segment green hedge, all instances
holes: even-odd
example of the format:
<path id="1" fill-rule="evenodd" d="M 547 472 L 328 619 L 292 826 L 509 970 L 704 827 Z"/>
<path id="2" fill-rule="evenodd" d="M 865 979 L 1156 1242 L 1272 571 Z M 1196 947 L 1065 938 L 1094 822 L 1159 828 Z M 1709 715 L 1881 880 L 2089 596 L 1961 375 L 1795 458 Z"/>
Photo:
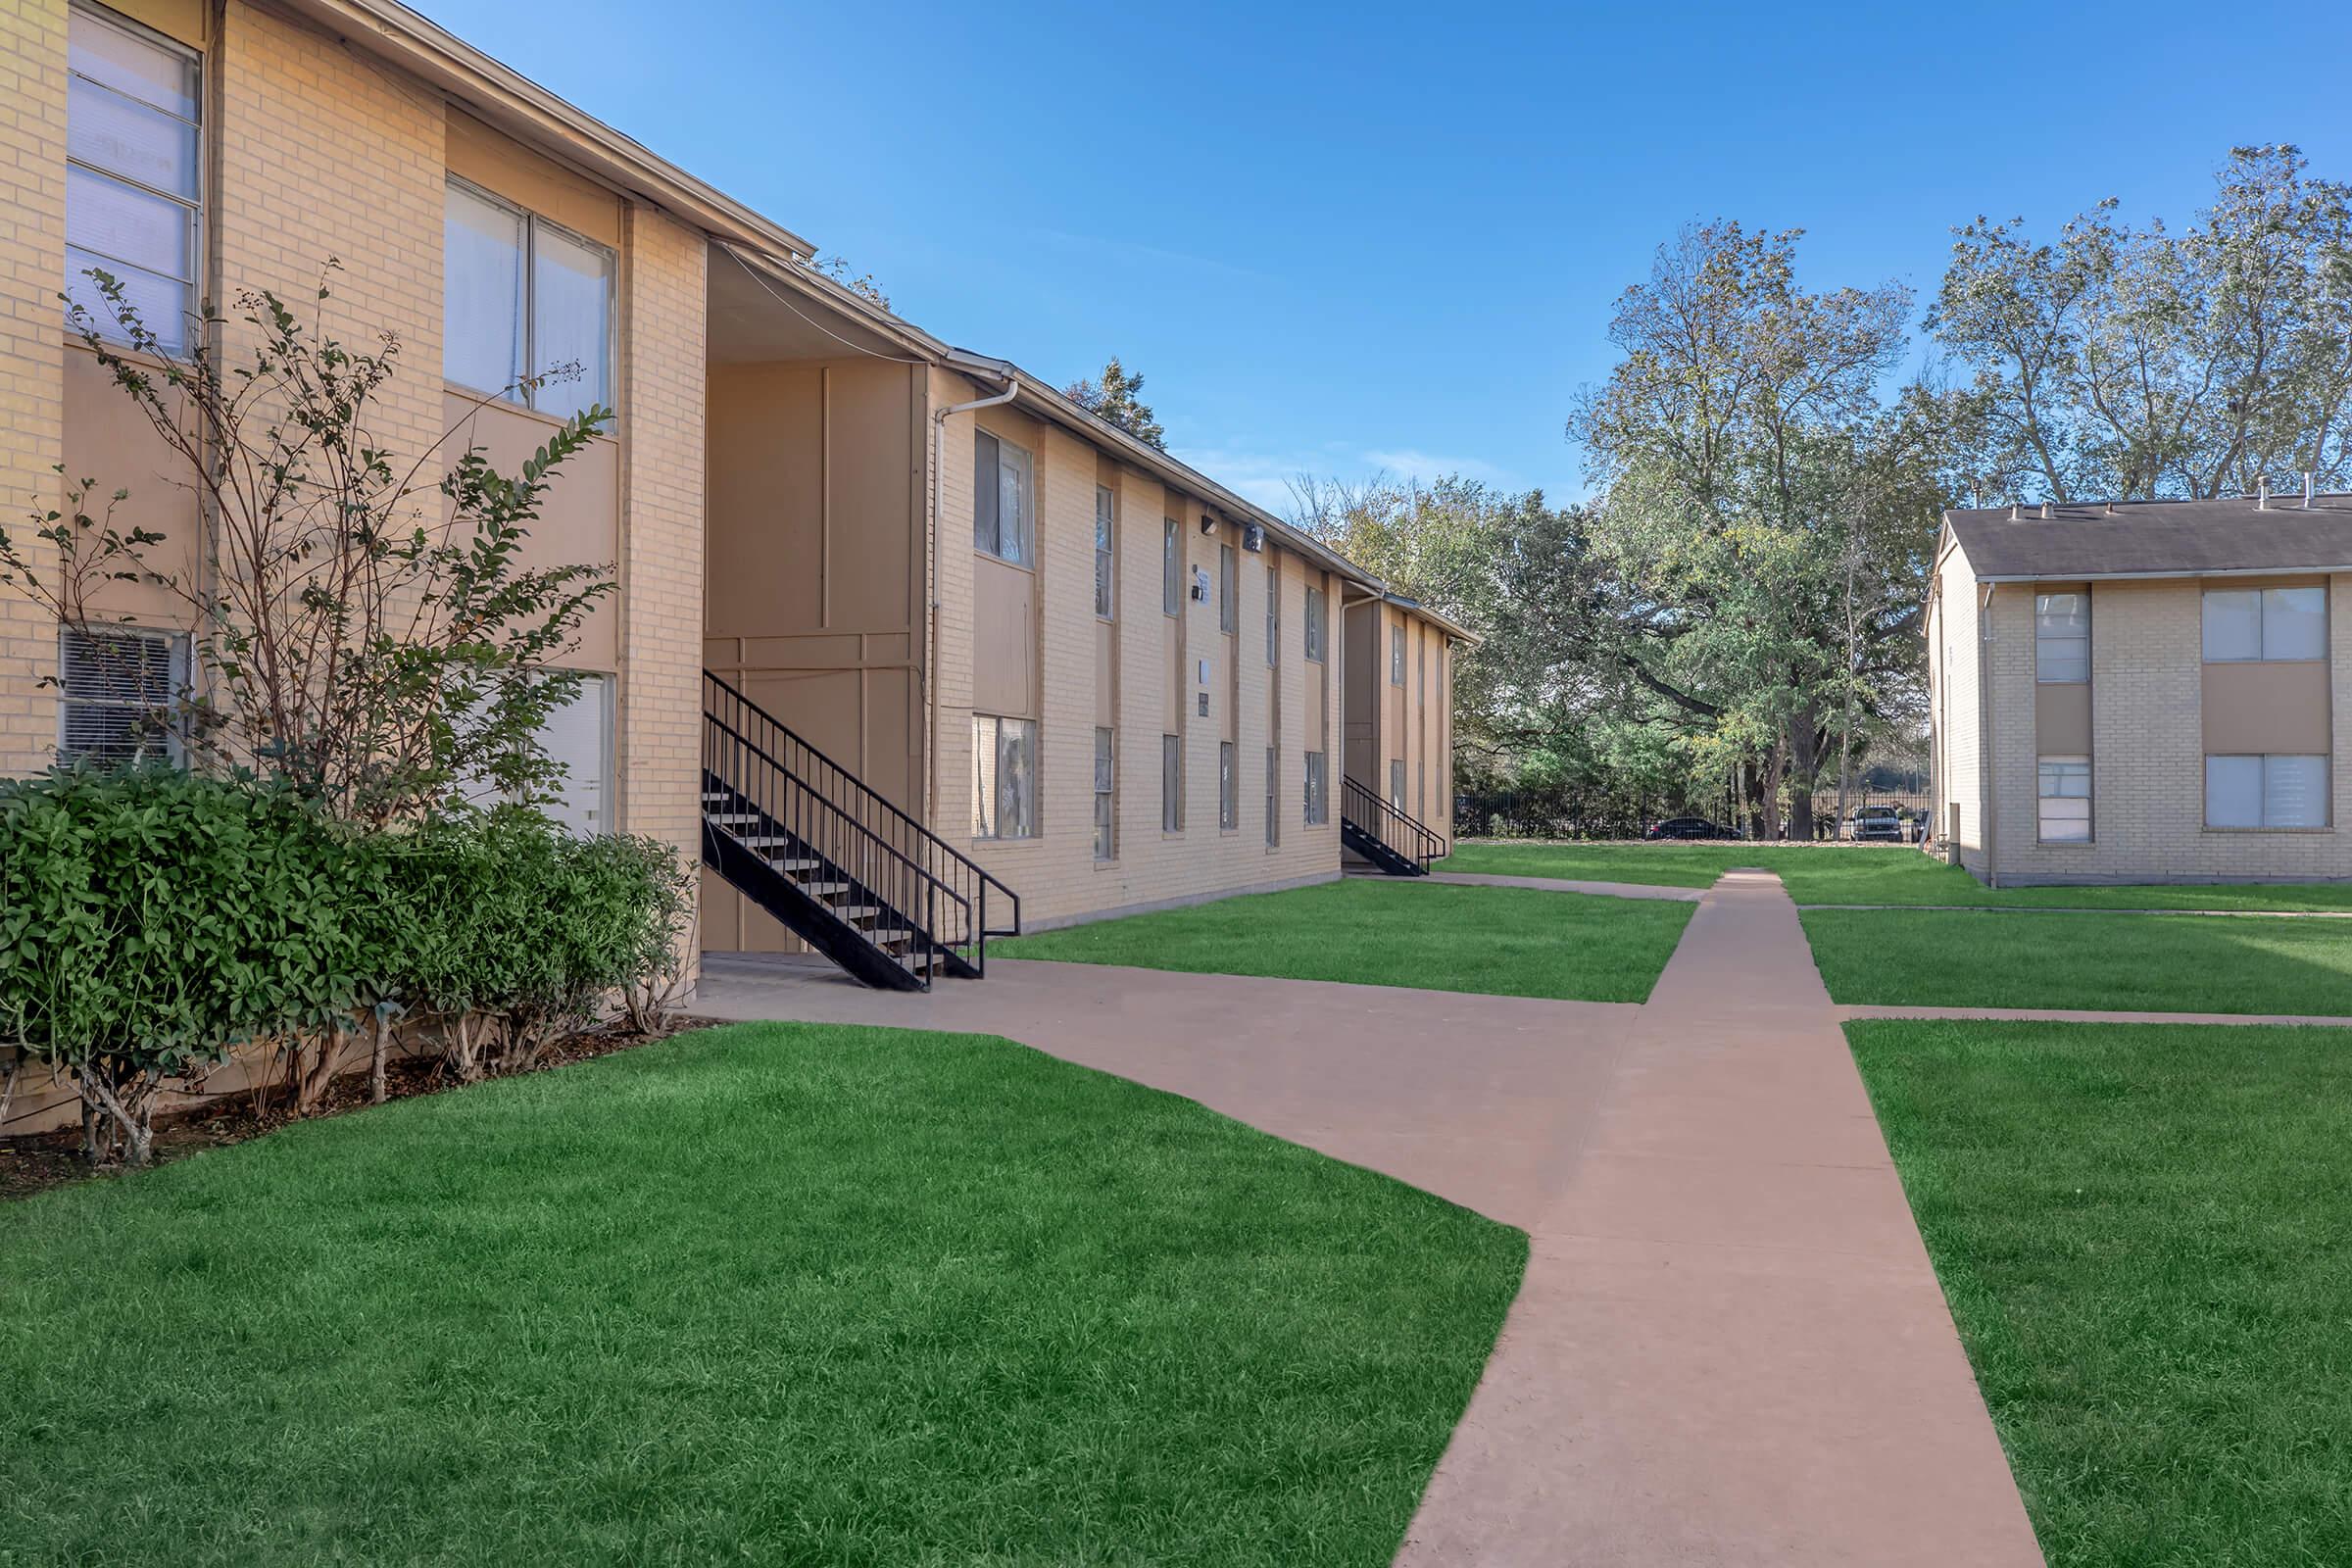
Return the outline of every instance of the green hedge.
<path id="1" fill-rule="evenodd" d="M 257 1041 L 282 1052 L 297 1109 L 315 1102 L 354 1032 L 373 1029 L 379 1051 L 389 1022 L 403 1017 L 449 1040 L 460 1077 L 530 1065 L 554 1039 L 592 1020 L 612 993 L 649 984 L 667 964 L 686 907 L 686 876 L 667 845 L 632 838 L 574 839 L 526 809 L 459 816 L 372 834 L 327 818 L 282 786 L 164 770 L 75 770 L 0 783 L 0 1043 L 68 1073 L 83 1097 L 92 1157 L 112 1149 L 144 1160 L 154 1094 Z"/>

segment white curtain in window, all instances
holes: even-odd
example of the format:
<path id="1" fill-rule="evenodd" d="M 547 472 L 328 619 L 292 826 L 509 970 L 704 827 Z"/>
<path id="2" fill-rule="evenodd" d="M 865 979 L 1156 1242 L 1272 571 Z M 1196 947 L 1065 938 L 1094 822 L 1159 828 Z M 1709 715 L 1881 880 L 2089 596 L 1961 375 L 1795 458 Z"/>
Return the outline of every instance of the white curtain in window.
<path id="1" fill-rule="evenodd" d="M 550 760 L 564 766 L 565 774 L 553 801 L 542 808 L 548 817 L 577 836 L 592 836 L 611 830 L 606 802 L 612 760 L 610 677 L 600 675 L 587 677 L 570 703 L 547 714 L 537 737 Z"/>
<path id="2" fill-rule="evenodd" d="M 2251 756 L 2209 756 L 2206 760 L 2206 825 L 2221 828 L 2257 827 L 2263 825 L 2263 759 Z"/>
<path id="3" fill-rule="evenodd" d="M 444 289 L 445 309 L 443 359 L 445 379 L 487 393 L 507 393 L 521 378 L 523 366 L 524 221 L 520 214 L 454 184 L 446 188 L 445 211 Z"/>
<path id="4" fill-rule="evenodd" d="M 1000 554 L 1008 562 L 1025 564 L 1029 562 L 1028 456 L 1019 449 L 1000 444 L 997 482 Z"/>
<path id="5" fill-rule="evenodd" d="M 535 224 L 532 239 L 532 348 L 535 373 L 554 377 L 533 396 L 535 408 L 565 418 L 591 406 L 612 404 L 609 380 L 610 344 L 611 256 L 541 221 Z"/>
<path id="6" fill-rule="evenodd" d="M 2271 756 L 2263 759 L 2263 825 L 2275 828 L 2315 828 L 2327 825 L 2328 761 L 2324 756 Z"/>
<path id="7" fill-rule="evenodd" d="M 2315 661 L 2326 657 L 2326 590 L 2317 586 L 2264 590 L 2262 597 L 2262 659 L 2273 661 Z"/>
<path id="8" fill-rule="evenodd" d="M 2255 590 L 2208 590 L 2203 597 L 2203 658 L 2207 662 L 2260 660 L 2263 656 L 2262 621 L 2262 594 Z"/>

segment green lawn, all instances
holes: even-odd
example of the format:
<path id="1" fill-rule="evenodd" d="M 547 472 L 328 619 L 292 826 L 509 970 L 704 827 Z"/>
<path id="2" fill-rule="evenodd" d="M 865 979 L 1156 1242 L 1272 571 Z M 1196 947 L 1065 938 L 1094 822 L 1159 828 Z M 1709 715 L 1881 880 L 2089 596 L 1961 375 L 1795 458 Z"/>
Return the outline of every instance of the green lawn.
<path id="1" fill-rule="evenodd" d="M 2015 911 L 1811 910 L 1800 917 L 1832 999 L 1844 1004 L 2352 1015 L 2352 921 Z"/>
<path id="2" fill-rule="evenodd" d="M 1244 896 L 1165 911 L 1087 924 L 992 945 L 992 955 L 1189 971 L 1335 981 L 1569 1000 L 1638 1003 L 1646 999 L 1691 913 L 1692 905 L 1398 879 L 1352 877 L 1278 893 Z"/>
<path id="3" fill-rule="evenodd" d="M 1386 1565 L 1483 1365 L 1525 1264 L 1525 1237 L 1413 1189 L 1251 1131 L 1199 1105 L 984 1036 L 751 1024 L 689 1036 L 563 1069 L 309 1124 L 126 1179 L 80 1184 L 0 1208 L 0 1562 L 1059 1564 L 1157 1562 Z"/>
<path id="4" fill-rule="evenodd" d="M 1622 844 L 1471 843 L 1457 846 L 1439 870 L 1693 887 L 1706 887 L 1731 866 L 1761 866 L 1779 873 L 1791 898 L 1799 904 L 1966 905 L 2030 907 L 2352 910 L 2352 883 L 2105 886 L 1987 889 L 1965 871 L 1907 847 L 1758 844 Z"/>
<path id="5" fill-rule="evenodd" d="M 2120 1564 L 2240 1568 L 2352 1563 L 2352 1031 L 2227 1027 L 1871 1022 L 1847 1030 L 1948 1300 L 2052 1568 Z"/>

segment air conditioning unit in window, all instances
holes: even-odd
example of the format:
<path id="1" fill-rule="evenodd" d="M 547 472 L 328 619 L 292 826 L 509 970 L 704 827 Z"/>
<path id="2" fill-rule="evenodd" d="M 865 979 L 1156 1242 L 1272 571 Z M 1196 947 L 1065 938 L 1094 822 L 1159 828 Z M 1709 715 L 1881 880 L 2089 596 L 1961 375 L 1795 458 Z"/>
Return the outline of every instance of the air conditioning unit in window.
<path id="1" fill-rule="evenodd" d="M 1265 532 L 1262 525 L 1252 523 L 1246 525 L 1243 534 L 1243 549 L 1250 553 L 1259 553 L 1263 550 L 1265 539 Z"/>

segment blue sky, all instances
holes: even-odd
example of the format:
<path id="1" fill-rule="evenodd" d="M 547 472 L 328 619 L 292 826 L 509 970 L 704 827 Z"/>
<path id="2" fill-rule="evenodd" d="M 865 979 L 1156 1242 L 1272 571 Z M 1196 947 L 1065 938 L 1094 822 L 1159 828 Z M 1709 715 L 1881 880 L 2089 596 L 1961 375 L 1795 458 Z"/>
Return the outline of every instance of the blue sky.
<path id="1" fill-rule="evenodd" d="M 2342 73 L 2352 28 L 2338 0 L 2221 6 L 2155 0 L 2129 8 L 1857 6 L 1422 7 L 1193 4 L 1180 9 L 901 3 L 792 7 L 715 0 L 649 9 L 612 0 L 423 0 L 422 10 L 462 36 L 877 278 L 902 314 L 957 345 L 1013 359 L 1058 383 L 1092 371 L 1112 352 L 1141 371 L 1174 452 L 1278 511 L 1288 476 L 1465 473 L 1504 485 L 1582 493 L 1582 463 L 1561 432 L 1575 389 L 1608 373 L 1610 305 L 1680 224 L 1718 217 L 1807 231 L 1799 263 L 1810 287 L 1898 279 L 1931 293 L 1960 220 L 2022 214 L 2042 230 L 2110 194 L 2132 216 L 2186 217 L 2231 143 L 2295 141 L 2324 174 L 2352 179 L 2352 97 Z"/>

